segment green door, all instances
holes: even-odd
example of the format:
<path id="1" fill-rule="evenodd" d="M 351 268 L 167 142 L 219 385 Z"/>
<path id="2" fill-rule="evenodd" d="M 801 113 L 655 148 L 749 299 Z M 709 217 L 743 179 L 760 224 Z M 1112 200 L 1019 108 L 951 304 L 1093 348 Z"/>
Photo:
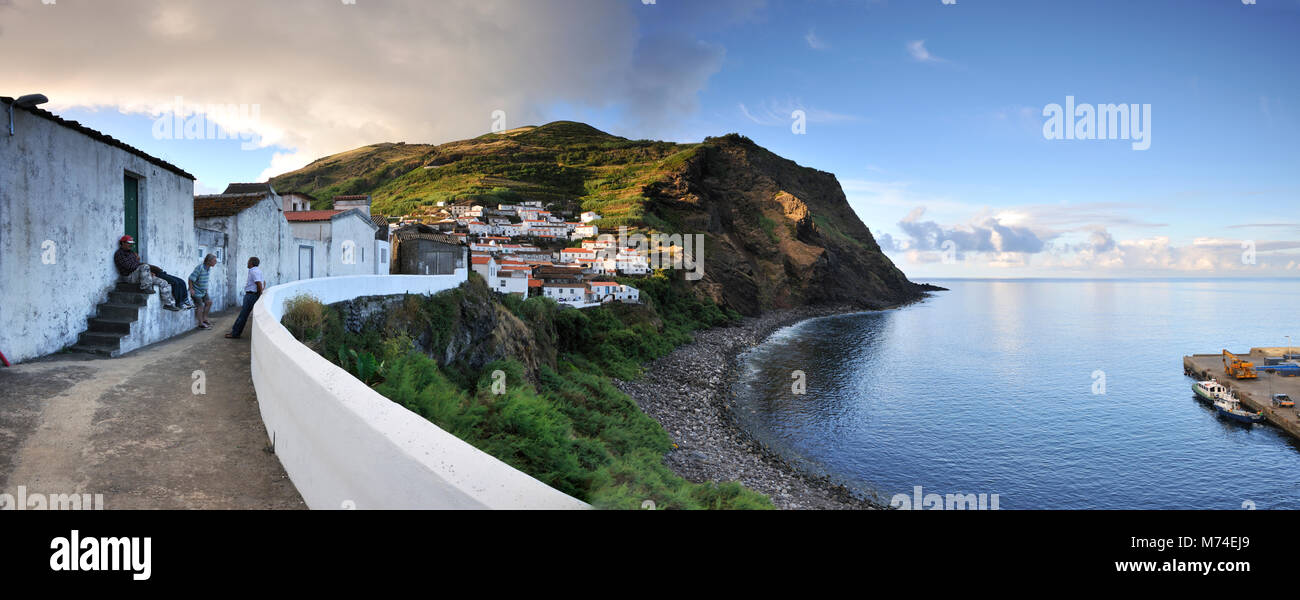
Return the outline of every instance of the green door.
<path id="1" fill-rule="evenodd" d="M 140 248 L 138 216 L 139 218 L 139 181 L 129 175 L 124 175 L 125 222 L 125 229 L 124 233 L 133 237 L 136 241 L 136 248 L 138 252 Z"/>

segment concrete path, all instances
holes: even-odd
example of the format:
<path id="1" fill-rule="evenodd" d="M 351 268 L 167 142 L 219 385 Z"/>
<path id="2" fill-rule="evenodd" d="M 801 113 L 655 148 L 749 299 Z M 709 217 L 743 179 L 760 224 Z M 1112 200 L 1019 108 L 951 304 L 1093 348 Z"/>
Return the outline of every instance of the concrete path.
<path id="1" fill-rule="evenodd" d="M 269 445 L 249 373 L 249 331 L 241 341 L 224 339 L 238 312 L 232 310 L 211 318 L 213 330 L 191 332 L 111 360 L 80 354 L 61 354 L 8 368 L 0 367 L 0 491 L 17 495 L 18 486 L 26 486 L 26 494 L 103 494 L 105 509 L 298 509 L 307 508 L 276 457 L 266 450 Z M 203 371 L 205 394 L 194 394 L 194 371 Z"/>

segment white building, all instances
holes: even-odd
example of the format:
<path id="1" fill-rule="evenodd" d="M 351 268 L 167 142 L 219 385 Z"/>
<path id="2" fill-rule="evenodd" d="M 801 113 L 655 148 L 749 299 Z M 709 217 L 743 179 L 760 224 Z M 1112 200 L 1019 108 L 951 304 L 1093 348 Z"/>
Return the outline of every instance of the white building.
<path id="1" fill-rule="evenodd" d="M 617 271 L 621 273 L 633 275 L 642 275 L 649 272 L 649 267 L 646 258 L 630 248 L 620 249 L 615 259 Z"/>
<path id="2" fill-rule="evenodd" d="M 142 260 L 184 280 L 196 263 L 197 242 L 193 216 L 194 177 L 178 167 L 106 135 L 38 108 L 32 98 L 18 105 L 10 98 L 0 98 L 0 119 L 13 118 L 13 136 L 0 132 L 0 350 L 14 363 L 54 353 L 73 344 L 115 355 L 192 330 L 194 326 L 193 313 L 164 311 L 157 294 L 149 294 L 145 304 L 135 309 L 111 303 L 119 278 L 112 258 L 122 234 L 134 236 Z"/>
<path id="3" fill-rule="evenodd" d="M 471 257 L 471 270 L 485 279 L 490 284 L 497 278 L 498 270 L 498 264 L 492 256 L 488 255 L 473 254 Z"/>
<path id="4" fill-rule="evenodd" d="M 388 242 L 379 243 L 376 239 L 378 228 L 374 222 L 358 208 L 346 210 L 318 210 L 285 213 L 295 238 L 296 249 L 283 250 L 282 252 L 296 257 L 298 279 L 317 277 L 385 273 L 389 272 Z"/>
<path id="5" fill-rule="evenodd" d="M 565 263 L 588 264 L 595 262 L 597 258 L 597 252 L 594 250 L 579 248 L 566 248 L 561 251 L 560 256 L 560 262 Z"/>
<path id="6" fill-rule="evenodd" d="M 580 220 L 584 223 L 590 223 L 593 221 L 600 220 L 602 217 L 596 213 L 591 211 L 587 211 L 580 214 Z"/>
<path id="7" fill-rule="evenodd" d="M 503 264 L 498 267 L 496 280 L 490 280 L 495 291 L 505 294 L 515 293 L 526 297 L 531 279 L 531 267 L 524 265 Z"/>
<path id="8" fill-rule="evenodd" d="M 586 303 L 589 290 L 586 283 L 570 283 L 548 282 L 542 284 L 543 296 L 556 300 L 557 302 L 569 304 L 582 304 Z"/>
<path id="9" fill-rule="evenodd" d="M 293 233 L 280 208 L 284 200 L 272 192 L 208 195 L 194 197 L 195 228 L 220 233 L 220 238 L 202 240 L 188 270 L 178 276 L 186 279 L 206 254 L 215 254 L 219 261 L 209 274 L 209 290 L 214 300 L 214 311 L 241 305 L 247 261 L 250 257 L 257 256 L 268 287 L 300 279 L 294 255 L 281 250 L 297 246 Z"/>
<path id="10" fill-rule="evenodd" d="M 570 235 L 570 239 L 575 240 L 596 237 L 598 234 L 598 228 L 593 225 L 577 225 L 575 224 Z"/>

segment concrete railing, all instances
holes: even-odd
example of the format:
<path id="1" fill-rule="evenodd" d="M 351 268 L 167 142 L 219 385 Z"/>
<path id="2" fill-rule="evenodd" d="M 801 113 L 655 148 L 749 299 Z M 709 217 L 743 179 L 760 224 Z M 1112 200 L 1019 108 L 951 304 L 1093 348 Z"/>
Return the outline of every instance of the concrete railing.
<path id="1" fill-rule="evenodd" d="M 380 394 L 296 340 L 280 323 L 286 301 L 300 294 L 308 294 L 327 304 L 364 296 L 437 293 L 457 286 L 466 279 L 466 271 L 459 268 L 454 276 L 364 275 L 303 280 L 269 288 L 253 308 L 251 372 L 263 420 L 280 461 L 310 509 L 560 509 L 587 508 L 586 504 L 552 488 L 468 444 Z"/>

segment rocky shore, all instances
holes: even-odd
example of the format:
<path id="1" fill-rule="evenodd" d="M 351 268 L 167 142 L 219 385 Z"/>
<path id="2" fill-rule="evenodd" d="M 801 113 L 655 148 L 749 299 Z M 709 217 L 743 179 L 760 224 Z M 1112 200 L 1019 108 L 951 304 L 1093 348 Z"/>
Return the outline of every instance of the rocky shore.
<path id="1" fill-rule="evenodd" d="M 806 319 L 863 310 L 845 306 L 817 306 L 773 311 L 734 325 L 696 332 L 695 341 L 647 365 L 645 376 L 636 381 L 615 381 L 619 388 L 635 400 L 644 411 L 663 425 L 679 448 L 665 456 L 665 463 L 677 474 L 692 482 L 736 480 L 753 490 L 769 495 L 777 508 L 784 509 L 876 509 L 882 507 L 826 477 L 805 472 L 759 444 L 735 422 L 728 407 L 739 354 L 759 344 L 778 329 Z"/>

